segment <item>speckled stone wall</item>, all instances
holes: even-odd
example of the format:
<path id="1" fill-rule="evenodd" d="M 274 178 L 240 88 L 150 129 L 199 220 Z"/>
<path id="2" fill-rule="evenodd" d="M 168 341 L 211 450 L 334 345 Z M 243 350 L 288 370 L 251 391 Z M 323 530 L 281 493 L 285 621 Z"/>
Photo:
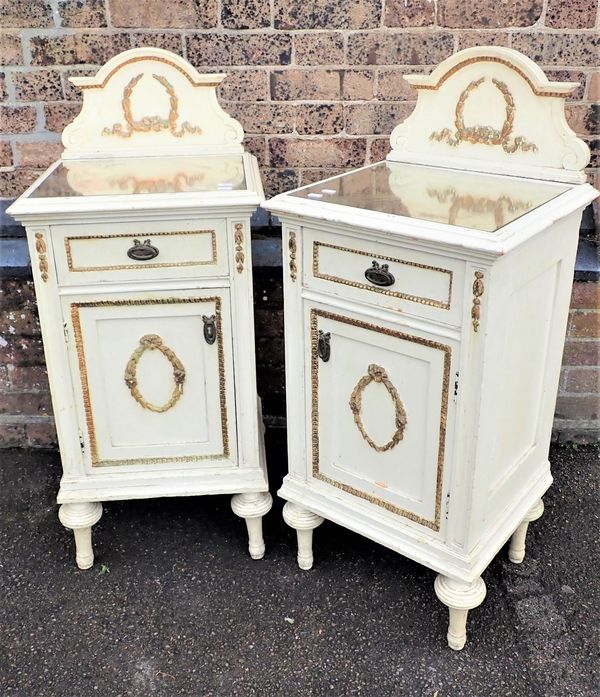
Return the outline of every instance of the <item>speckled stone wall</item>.
<path id="1" fill-rule="evenodd" d="M 179 53 L 200 69 L 229 73 L 220 95 L 226 109 L 239 119 L 248 135 L 247 144 L 260 161 L 268 195 L 322 178 L 340 170 L 379 160 L 387 154 L 390 129 L 413 109 L 415 93 L 400 77 L 406 72 L 426 71 L 457 50 L 479 44 L 509 45 L 533 57 L 552 78 L 580 81 L 581 85 L 569 101 L 568 116 L 572 128 L 588 142 L 594 153 L 589 172 L 593 182 L 598 165 L 599 135 L 598 101 L 600 97 L 598 1 L 592 0 L 353 0 L 349 2 L 321 0 L 107 0 L 0 0 L 0 163 L 0 194 L 5 197 L 18 196 L 60 152 L 60 131 L 79 111 L 81 95 L 67 80 L 70 75 L 92 73 L 114 54 L 131 47 L 154 45 Z"/>
<path id="2" fill-rule="evenodd" d="M 80 110 L 81 93 L 68 82 L 68 76 L 93 73 L 110 57 L 128 48 L 146 45 L 159 46 L 183 55 L 201 70 L 228 72 L 228 77 L 219 92 L 223 106 L 241 122 L 247 134 L 246 146 L 258 156 L 267 196 L 381 159 L 387 154 L 389 132 L 413 109 L 415 93 L 400 77 L 406 72 L 426 71 L 457 50 L 479 44 L 496 44 L 514 47 L 535 59 L 551 78 L 579 81 L 580 86 L 568 101 L 568 122 L 591 147 L 590 180 L 598 186 L 600 73 L 599 6 L 594 0 L 303 0 L 0 0 L 0 198 L 16 198 L 61 153 L 60 132 Z M 28 280 L 4 279 L 0 289 L 0 445 L 52 446 L 55 436 L 32 283 Z M 577 282 L 574 287 L 555 426 L 562 439 L 590 440 L 600 436 L 600 322 L 598 282 Z M 284 425 L 283 324 L 280 267 L 255 268 L 255 305 L 259 388 L 270 425 Z"/>

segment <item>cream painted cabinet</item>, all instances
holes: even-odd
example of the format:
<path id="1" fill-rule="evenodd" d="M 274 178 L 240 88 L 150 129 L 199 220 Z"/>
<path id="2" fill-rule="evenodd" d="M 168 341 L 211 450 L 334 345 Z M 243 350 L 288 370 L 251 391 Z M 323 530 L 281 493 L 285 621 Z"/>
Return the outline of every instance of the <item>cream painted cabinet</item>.
<path id="1" fill-rule="evenodd" d="M 59 495 L 61 522 L 74 530 L 79 568 L 92 566 L 91 526 L 102 516 L 102 500 L 231 493 L 233 512 L 246 519 L 253 559 L 265 554 L 260 519 L 271 507 L 264 456 L 262 418 L 256 394 L 250 244 L 250 215 L 263 198 L 256 159 L 243 151 L 241 126 L 220 109 L 214 91 L 225 75 L 201 75 L 179 57 L 162 50 L 134 49 L 112 59 L 92 78 L 75 78 L 84 95 L 83 111 L 63 132 L 63 159 L 51 167 L 11 208 L 9 213 L 26 224 L 63 469 Z"/>
<path id="2" fill-rule="evenodd" d="M 575 85 L 548 81 L 537 65 L 515 51 L 493 47 L 467 49 L 446 60 L 428 76 L 407 76 L 419 92 L 415 113 L 393 131 L 388 160 L 276 197 L 264 205 L 283 222 L 289 471 L 279 494 L 286 500 L 284 518 L 298 533 L 298 563 L 304 570 L 312 567 L 312 532 L 326 517 L 438 571 L 435 593 L 450 609 L 448 645 L 461 650 L 466 640 L 467 611 L 479 605 L 486 595 L 481 573 L 510 537 L 509 559 L 518 564 L 524 557 L 526 526 L 543 512 L 542 496 L 552 482 L 548 453 L 581 212 L 597 194 L 582 176 L 590 154 L 564 122 L 564 97 Z"/>

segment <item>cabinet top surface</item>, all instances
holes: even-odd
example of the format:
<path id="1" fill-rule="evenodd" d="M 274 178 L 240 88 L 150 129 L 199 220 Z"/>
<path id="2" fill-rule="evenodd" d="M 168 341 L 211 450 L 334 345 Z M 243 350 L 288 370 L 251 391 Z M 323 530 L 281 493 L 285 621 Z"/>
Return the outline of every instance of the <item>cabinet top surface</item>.
<path id="1" fill-rule="evenodd" d="M 242 155 L 225 156 L 210 156 L 139 158 L 119 158 L 103 160 L 75 160 L 62 162 L 30 192 L 29 198 L 59 198 L 89 196 L 116 196 L 150 194 L 165 194 L 198 192 L 247 191 L 247 185 Z"/>
<path id="2" fill-rule="evenodd" d="M 385 161 L 291 192 L 291 196 L 320 204 L 331 204 L 454 226 L 494 234 L 506 225 L 568 191 L 572 186 L 556 183 L 446 169 L 428 166 Z"/>

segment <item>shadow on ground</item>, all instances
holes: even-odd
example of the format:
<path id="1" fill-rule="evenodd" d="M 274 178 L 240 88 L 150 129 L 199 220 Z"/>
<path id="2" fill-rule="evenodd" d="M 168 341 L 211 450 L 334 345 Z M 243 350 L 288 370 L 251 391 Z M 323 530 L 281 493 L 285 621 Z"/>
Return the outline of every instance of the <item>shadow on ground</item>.
<path id="1" fill-rule="evenodd" d="M 600 471 L 597 448 L 564 446 L 551 451 L 555 483 L 546 497 L 546 515 L 530 528 L 527 560 L 519 567 L 508 563 L 505 548 L 484 574 L 489 594 L 483 606 L 469 614 L 470 641 L 462 652 L 454 653 L 445 645 L 446 612 L 433 593 L 434 573 L 368 540 L 327 522 L 315 532 L 315 569 L 306 573 L 296 568 L 294 532 L 282 524 L 280 500 L 265 520 L 266 558 L 255 562 L 247 556 L 244 524 L 229 509 L 229 496 L 109 503 L 94 533 L 96 566 L 84 573 L 76 570 L 71 535 L 57 523 L 55 499 L 60 469 L 57 452 L 3 450 L 0 471 L 0 570 L 1 576 L 0 695 L 31 697 L 143 696 L 246 697 L 305 697 L 365 695 L 369 697 L 508 697 L 590 697 L 600 695 L 600 586 L 597 573 L 600 562 Z M 268 433 L 268 449 L 273 491 L 278 487 L 284 472 L 282 432 Z"/>

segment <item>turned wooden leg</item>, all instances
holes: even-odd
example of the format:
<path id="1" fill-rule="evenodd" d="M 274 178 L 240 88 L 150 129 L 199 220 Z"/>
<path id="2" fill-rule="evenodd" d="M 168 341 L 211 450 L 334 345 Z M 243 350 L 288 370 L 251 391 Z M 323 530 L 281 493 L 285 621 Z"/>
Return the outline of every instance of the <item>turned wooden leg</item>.
<path id="1" fill-rule="evenodd" d="M 538 519 L 542 516 L 544 509 L 543 499 L 540 499 L 528 512 L 510 539 L 509 553 L 508 553 L 510 561 L 517 564 L 522 562 L 525 556 L 526 538 L 529 523 Z"/>
<path id="2" fill-rule="evenodd" d="M 449 647 L 455 650 L 461 650 L 466 642 L 466 623 L 468 610 L 472 609 L 480 605 L 485 597 L 486 593 L 485 583 L 481 577 L 476 578 L 472 583 L 457 580 L 440 574 L 436 578 L 434 588 L 438 599 L 449 608 L 449 624 L 447 638 Z"/>
<path id="3" fill-rule="evenodd" d="M 77 566 L 81 569 L 88 569 L 92 567 L 94 562 L 94 557 L 92 545 L 92 527 L 101 518 L 103 509 L 101 502 L 84 502 L 82 503 L 70 503 L 61 505 L 59 509 L 59 521 L 67 528 L 73 530 L 75 539 L 76 555 L 76 560 Z"/>
<path id="4" fill-rule="evenodd" d="M 258 492 L 256 493 L 249 493 L 237 494 L 232 497 L 231 504 L 232 510 L 236 515 L 245 519 L 249 538 L 249 552 L 252 559 L 263 559 L 265 552 L 265 547 L 262 529 L 262 517 L 272 508 L 272 495 L 268 492 Z"/>
<path id="5" fill-rule="evenodd" d="M 297 531 L 298 550 L 298 554 L 297 558 L 299 567 L 304 570 L 312 569 L 313 561 L 312 542 L 313 530 L 323 522 L 323 518 L 303 507 L 287 501 L 283 509 L 283 516 L 286 523 Z"/>

